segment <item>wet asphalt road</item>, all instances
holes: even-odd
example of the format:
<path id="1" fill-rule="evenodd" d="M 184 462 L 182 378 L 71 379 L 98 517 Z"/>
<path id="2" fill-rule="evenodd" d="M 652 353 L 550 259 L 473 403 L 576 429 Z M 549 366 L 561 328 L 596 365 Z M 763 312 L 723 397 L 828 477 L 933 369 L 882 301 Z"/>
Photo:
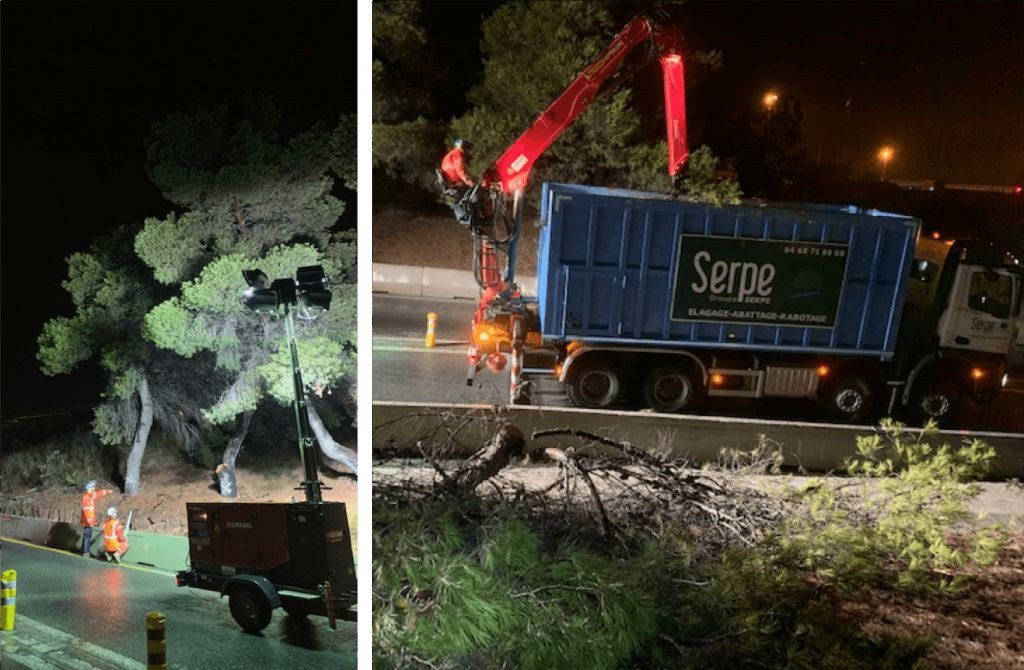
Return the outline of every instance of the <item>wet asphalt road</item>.
<path id="1" fill-rule="evenodd" d="M 466 387 L 465 380 L 467 368 L 465 355 L 469 339 L 470 325 L 476 305 L 475 301 L 408 297 L 377 294 L 373 296 L 373 400 L 449 403 L 503 403 L 507 401 L 508 372 L 498 375 L 485 371 L 478 373 L 474 387 Z M 814 403 L 803 399 L 755 399 L 713 398 L 699 413 L 709 415 L 829 422 L 831 418 Z M 1024 391 L 1006 392 L 991 406 L 969 408 L 960 419 L 960 427 L 967 429 L 1024 432 Z M 544 392 L 533 403 L 549 406 L 571 406 L 561 385 L 541 379 L 539 389 Z M 438 314 L 437 329 L 438 346 L 432 349 L 423 348 L 427 314 L 432 311 Z"/>
<path id="2" fill-rule="evenodd" d="M 146 663 L 145 614 L 156 609 L 166 614 L 168 662 L 175 670 L 285 668 L 356 669 L 356 623 L 338 621 L 338 631 L 331 631 L 326 619 L 320 617 L 294 618 L 277 609 L 269 626 L 259 635 L 245 634 L 231 618 L 226 601 L 211 592 L 176 587 L 173 575 L 111 565 L 76 555 L 3 541 L 3 568 L 18 570 L 17 613 L 136 662 Z"/>

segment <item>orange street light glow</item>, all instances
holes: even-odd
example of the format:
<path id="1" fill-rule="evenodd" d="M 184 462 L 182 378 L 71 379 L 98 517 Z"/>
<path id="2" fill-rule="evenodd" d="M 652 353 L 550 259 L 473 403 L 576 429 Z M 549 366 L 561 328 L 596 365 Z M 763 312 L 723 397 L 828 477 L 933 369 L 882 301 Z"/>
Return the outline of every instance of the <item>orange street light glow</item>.
<path id="1" fill-rule="evenodd" d="M 894 155 L 894 151 L 890 146 L 885 146 L 878 152 L 878 157 L 882 162 L 882 181 L 885 181 L 886 177 L 887 167 Z"/>
<path id="2" fill-rule="evenodd" d="M 765 107 L 770 110 L 774 108 L 779 98 L 778 94 L 772 91 L 768 91 L 763 97 L 763 103 Z"/>

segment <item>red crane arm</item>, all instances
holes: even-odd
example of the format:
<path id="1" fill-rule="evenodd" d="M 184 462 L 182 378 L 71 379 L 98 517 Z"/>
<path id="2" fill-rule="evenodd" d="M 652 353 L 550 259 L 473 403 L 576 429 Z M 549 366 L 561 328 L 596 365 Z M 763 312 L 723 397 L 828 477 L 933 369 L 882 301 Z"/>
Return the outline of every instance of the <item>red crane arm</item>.
<path id="1" fill-rule="evenodd" d="M 631 20 L 595 60 L 583 70 L 563 92 L 497 160 L 485 175 L 485 181 L 501 185 L 502 192 L 513 192 L 525 188 L 534 162 L 567 127 L 586 110 L 608 78 L 614 74 L 626 56 L 637 46 L 649 39 L 653 41 L 663 71 L 669 162 L 668 171 L 671 176 L 677 174 L 688 157 L 685 116 L 684 70 L 681 52 L 681 40 L 677 33 L 667 28 L 655 26 L 648 17 L 640 16 Z"/>

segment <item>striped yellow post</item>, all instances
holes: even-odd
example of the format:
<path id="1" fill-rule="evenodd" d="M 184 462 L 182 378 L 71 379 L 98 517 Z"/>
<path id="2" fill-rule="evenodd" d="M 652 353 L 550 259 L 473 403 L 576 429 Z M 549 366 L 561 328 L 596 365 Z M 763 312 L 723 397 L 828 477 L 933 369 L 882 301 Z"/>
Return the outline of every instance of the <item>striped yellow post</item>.
<path id="1" fill-rule="evenodd" d="M 2 587 L 2 591 L 0 591 L 0 630 L 14 630 L 16 599 L 16 580 L 17 574 L 14 569 L 4 571 L 0 577 L 0 587 Z"/>
<path id="2" fill-rule="evenodd" d="M 436 313 L 431 312 L 427 314 L 427 329 L 425 339 L 425 347 L 434 347 L 436 344 L 436 323 L 438 318 Z"/>
<path id="3" fill-rule="evenodd" d="M 147 613 L 146 618 L 147 640 L 147 670 L 167 670 L 166 644 L 165 633 L 166 617 L 162 612 L 152 611 Z"/>

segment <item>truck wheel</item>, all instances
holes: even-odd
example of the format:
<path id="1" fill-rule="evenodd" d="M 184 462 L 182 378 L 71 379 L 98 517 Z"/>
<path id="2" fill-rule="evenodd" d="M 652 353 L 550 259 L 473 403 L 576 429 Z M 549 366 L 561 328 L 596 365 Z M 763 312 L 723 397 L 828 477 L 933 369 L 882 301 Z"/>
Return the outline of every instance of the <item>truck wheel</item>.
<path id="1" fill-rule="evenodd" d="M 230 592 L 229 601 L 229 608 L 233 618 L 244 631 L 251 633 L 259 633 L 270 623 L 272 615 L 272 608 L 264 595 L 253 588 L 245 587 L 236 587 Z"/>
<path id="2" fill-rule="evenodd" d="M 828 389 L 825 399 L 827 408 L 834 417 L 843 422 L 861 422 L 871 417 L 875 406 L 876 395 L 871 385 L 862 377 L 854 375 L 849 375 L 841 378 Z"/>
<path id="3" fill-rule="evenodd" d="M 923 423 L 933 418 L 938 425 L 948 425 L 954 418 L 958 410 L 958 400 L 956 391 L 946 385 L 927 385 L 919 392 L 914 393 L 911 400 L 911 409 L 915 419 Z"/>
<path id="4" fill-rule="evenodd" d="M 624 383 L 624 374 L 621 367 L 613 361 L 597 359 L 580 362 L 578 369 L 574 370 L 567 389 L 571 401 L 576 406 L 592 408 L 606 408 L 612 406 L 620 400 Z"/>
<path id="5" fill-rule="evenodd" d="M 671 365 L 661 367 L 654 370 L 647 376 L 643 388 L 643 395 L 647 405 L 657 412 L 670 413 L 694 408 L 697 403 L 698 385 L 695 381 L 694 376 L 690 371 L 680 366 Z"/>

